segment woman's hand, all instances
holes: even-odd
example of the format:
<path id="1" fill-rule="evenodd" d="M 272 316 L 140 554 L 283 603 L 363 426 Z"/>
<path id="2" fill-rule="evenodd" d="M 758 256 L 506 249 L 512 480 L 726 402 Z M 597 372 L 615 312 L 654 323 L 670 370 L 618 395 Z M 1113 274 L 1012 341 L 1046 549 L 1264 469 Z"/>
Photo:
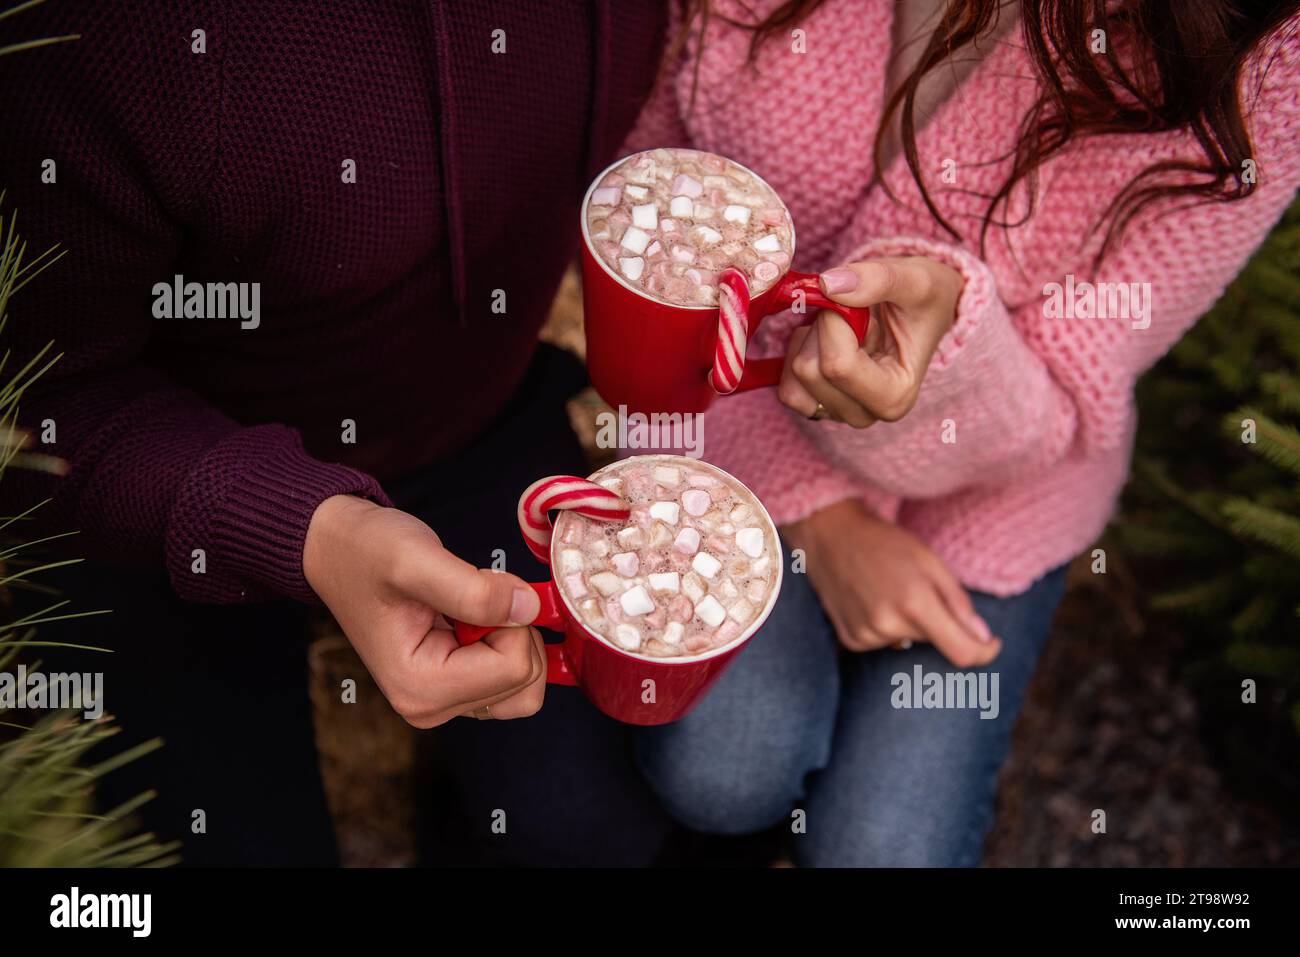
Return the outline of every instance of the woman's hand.
<path id="1" fill-rule="evenodd" d="M 913 641 L 929 641 L 959 669 L 985 666 L 997 656 L 1002 645 L 975 611 L 967 593 L 938 556 L 912 534 L 871 514 L 861 502 L 847 499 L 782 529 L 788 541 L 805 552 L 807 573 L 843 646 L 853 651 L 869 651 Z"/>
<path id="2" fill-rule="evenodd" d="M 784 404 L 804 416 L 814 416 L 820 402 L 829 418 L 863 429 L 879 420 L 896 421 L 912 410 L 935 349 L 953 323 L 964 280 L 960 273 L 943 263 L 924 257 L 878 259 L 853 263 L 822 273 L 821 290 L 838 303 L 856 307 L 874 307 L 866 339 L 860 348 L 850 327 L 836 314 L 824 310 L 812 326 L 794 330 L 777 396 Z"/>
<path id="3" fill-rule="evenodd" d="M 475 568 L 447 551 L 431 528 L 411 515 L 352 496 L 341 495 L 326 499 L 315 511 L 306 536 L 303 567 L 309 584 L 327 605 L 394 709 L 413 726 L 427 729 L 462 714 L 503 719 L 530 716 L 542 706 L 546 676 L 545 652 L 538 632 L 525 626 L 539 613 L 538 595 L 513 575 Z M 442 614 L 474 624 L 507 626 L 466 647 L 460 647 Z"/>

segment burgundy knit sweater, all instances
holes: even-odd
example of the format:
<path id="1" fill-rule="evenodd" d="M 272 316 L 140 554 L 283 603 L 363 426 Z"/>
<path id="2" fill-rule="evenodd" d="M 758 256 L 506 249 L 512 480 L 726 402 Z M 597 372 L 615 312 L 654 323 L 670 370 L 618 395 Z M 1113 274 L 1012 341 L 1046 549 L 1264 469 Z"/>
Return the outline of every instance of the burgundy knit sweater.
<path id="1" fill-rule="evenodd" d="M 57 442 L 44 450 L 68 460 L 71 471 L 58 481 L 11 471 L 4 483 L 5 512 L 51 494 L 44 522 L 81 531 L 78 551 L 166 569 L 178 594 L 190 600 L 228 602 L 282 595 L 310 599 L 300 560 L 307 525 L 318 502 L 337 492 L 383 498 L 378 482 L 455 453 L 499 411 L 523 374 L 562 270 L 574 253 L 581 193 L 630 128 L 657 66 L 664 21 L 659 3 L 587 0 L 511 3 L 482 0 L 379 0 L 333 5 L 267 0 L 135 0 L 127 5 L 57 0 L 0 22 L 0 42 L 79 32 L 81 40 L 0 59 L 0 179 L 32 252 L 59 242 L 68 256 L 14 297 L 6 343 L 21 361 L 51 339 L 65 355 L 21 404 L 24 425 L 54 420 Z M 154 286 L 178 274 L 187 282 L 260 283 L 260 323 L 245 329 L 237 318 L 155 319 Z M 206 571 L 193 573 L 195 549 L 203 549 Z"/>

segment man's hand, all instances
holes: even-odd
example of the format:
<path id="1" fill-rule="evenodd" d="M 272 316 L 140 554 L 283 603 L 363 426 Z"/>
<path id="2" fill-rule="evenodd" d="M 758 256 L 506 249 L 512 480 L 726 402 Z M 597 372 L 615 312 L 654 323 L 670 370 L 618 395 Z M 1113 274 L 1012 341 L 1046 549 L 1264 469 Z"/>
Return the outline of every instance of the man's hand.
<path id="1" fill-rule="evenodd" d="M 325 500 L 315 511 L 305 540 L 303 570 L 310 585 L 327 605 L 394 709 L 413 726 L 426 729 L 490 705 L 492 718 L 519 718 L 537 713 L 543 702 L 546 677 L 545 654 L 539 633 L 527 626 L 539 612 L 538 596 L 516 576 L 476 568 L 448 552 L 432 529 L 409 514 L 342 494 Z M 507 626 L 466 647 L 460 647 L 442 614 L 470 623 Z"/>
<path id="2" fill-rule="evenodd" d="M 996 657 L 1002 645 L 975 610 L 967 593 L 938 556 L 912 534 L 871 514 L 861 502 L 846 499 L 782 530 L 791 544 L 806 551 L 808 576 L 843 646 L 853 651 L 870 651 L 911 641 L 929 641 L 959 669 L 983 667 Z"/>

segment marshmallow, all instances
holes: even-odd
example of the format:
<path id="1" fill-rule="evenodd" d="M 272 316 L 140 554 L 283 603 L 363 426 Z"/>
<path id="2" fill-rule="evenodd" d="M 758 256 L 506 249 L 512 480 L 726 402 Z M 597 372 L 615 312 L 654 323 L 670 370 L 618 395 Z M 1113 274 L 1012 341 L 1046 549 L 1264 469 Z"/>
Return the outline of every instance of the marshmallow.
<path id="1" fill-rule="evenodd" d="M 754 607 L 742 599 L 735 602 L 728 610 L 728 616 L 741 625 L 746 625 L 754 618 Z"/>
<path id="2" fill-rule="evenodd" d="M 736 531 L 736 544 L 745 554 L 752 558 L 757 558 L 761 556 L 765 549 L 763 530 L 754 526 Z"/>
<path id="3" fill-rule="evenodd" d="M 629 226 L 622 238 L 621 243 L 622 247 L 638 255 L 644 252 L 650 241 L 649 235 L 641 229 L 635 226 Z"/>
<path id="4" fill-rule="evenodd" d="M 632 206 L 632 221 L 634 226 L 644 230 L 654 231 L 658 224 L 657 208 L 654 203 Z"/>
<path id="5" fill-rule="evenodd" d="M 609 597 L 622 590 L 623 584 L 619 577 L 608 571 L 591 575 L 589 581 L 602 595 Z"/>
<path id="6" fill-rule="evenodd" d="M 618 541 L 621 546 L 627 549 L 635 549 L 641 547 L 644 543 L 644 535 L 642 529 L 638 527 L 629 527 L 620 530 L 616 536 Z"/>
<path id="7" fill-rule="evenodd" d="M 726 616 L 726 612 L 722 605 L 710 595 L 706 597 L 695 606 L 696 615 L 710 627 L 716 627 L 722 623 Z"/>
<path id="8" fill-rule="evenodd" d="M 670 525 L 676 525 L 679 517 L 679 505 L 675 502 L 663 501 L 654 503 L 650 507 L 649 512 L 652 518 L 658 519 L 663 521 Z"/>
<path id="9" fill-rule="evenodd" d="M 700 534 L 695 528 L 683 528 L 678 534 L 674 542 L 674 548 L 679 552 L 685 555 L 693 555 L 698 551 L 700 544 Z"/>
<path id="10" fill-rule="evenodd" d="M 598 484 L 620 495 L 623 485 L 623 479 L 618 477 L 607 477 L 597 481 Z"/>
<path id="11" fill-rule="evenodd" d="M 761 579 L 751 579 L 747 584 L 745 590 L 746 595 L 752 602 L 758 602 L 763 599 L 767 588 L 767 583 Z"/>
<path id="12" fill-rule="evenodd" d="M 697 239 L 703 244 L 710 245 L 717 243 L 722 239 L 722 235 L 718 231 L 706 226 L 698 226 L 695 231 Z"/>
<path id="13" fill-rule="evenodd" d="M 694 557 L 692 561 L 692 566 L 695 571 L 706 578 L 711 579 L 715 576 L 721 567 L 721 563 L 713 556 L 705 552 L 698 552 Z"/>
<path id="14" fill-rule="evenodd" d="M 653 547 L 658 548 L 670 544 L 673 540 L 673 536 L 671 530 L 663 522 L 656 522 L 653 526 L 649 544 Z"/>
<path id="15" fill-rule="evenodd" d="M 637 257 L 622 257 L 619 259 L 620 271 L 630 280 L 635 281 L 640 279 L 644 271 L 645 263 L 644 259 Z"/>
<path id="16" fill-rule="evenodd" d="M 693 213 L 694 202 L 688 197 L 684 196 L 677 196 L 672 198 L 669 210 L 671 215 L 675 217 L 691 217 Z"/>
<path id="17" fill-rule="evenodd" d="M 744 503 L 740 503 L 731 511 L 729 516 L 732 521 L 741 521 L 749 517 L 751 511 L 748 505 Z"/>
<path id="18" fill-rule="evenodd" d="M 711 498 L 707 492 L 696 489 L 691 489 L 684 492 L 681 497 L 682 504 L 689 515 L 698 516 L 704 515 L 711 505 Z"/>
<path id="19" fill-rule="evenodd" d="M 765 574 L 770 562 L 769 556 L 764 555 L 753 562 L 751 566 L 754 573 L 759 574 Z"/>
<path id="20" fill-rule="evenodd" d="M 781 245 L 780 241 L 776 235 L 769 233 L 753 243 L 753 248 L 761 252 L 777 252 L 781 250 Z"/>
<path id="21" fill-rule="evenodd" d="M 572 574 L 564 577 L 566 588 L 570 596 L 576 600 L 586 597 L 589 593 L 587 588 L 580 574 Z"/>
<path id="22" fill-rule="evenodd" d="M 646 198 L 649 191 L 645 186 L 635 185 L 628 185 L 625 191 L 629 198 L 638 200 Z"/>
<path id="23" fill-rule="evenodd" d="M 590 203 L 595 206 L 617 206 L 620 200 L 620 189 L 616 187 L 601 187 L 592 192 Z"/>
<path id="24" fill-rule="evenodd" d="M 697 574 L 692 571 L 682 577 L 682 590 L 689 599 L 694 602 L 698 602 L 705 594 L 707 590 L 703 579 Z"/>
<path id="25" fill-rule="evenodd" d="M 614 630 L 614 638 L 616 643 L 627 650 L 635 650 L 640 647 L 642 638 L 640 630 L 634 626 L 627 624 L 618 624 Z"/>
<path id="26" fill-rule="evenodd" d="M 641 561 L 635 552 L 623 552 L 612 555 L 611 562 L 618 574 L 626 578 L 630 578 L 636 575 Z"/>
<path id="27" fill-rule="evenodd" d="M 580 572 L 584 566 L 584 560 L 582 552 L 576 549 L 563 549 L 560 554 L 560 570 L 565 573 Z"/>
<path id="28" fill-rule="evenodd" d="M 656 466 L 654 470 L 654 478 L 656 482 L 667 487 L 674 487 L 680 483 L 680 469 L 666 466 Z"/>
<path id="29" fill-rule="evenodd" d="M 672 645 L 677 645 L 681 643 L 684 635 L 684 627 L 681 623 L 673 621 L 669 623 L 665 628 L 660 639 L 666 643 Z"/>
<path id="30" fill-rule="evenodd" d="M 754 278 L 762 282 L 772 282 L 780 275 L 780 269 L 775 262 L 763 261 L 756 264 L 753 269 Z"/>
<path id="31" fill-rule="evenodd" d="M 652 573 L 648 576 L 651 589 L 658 592 L 669 592 L 676 593 L 680 591 L 680 580 L 678 572 L 670 572 L 666 573 Z"/>
<path id="32" fill-rule="evenodd" d="M 672 195 L 677 196 L 685 196 L 693 198 L 701 195 L 703 191 L 703 184 L 687 174 L 678 174 L 675 178 L 672 185 Z"/>
<path id="33" fill-rule="evenodd" d="M 674 245 L 670 251 L 670 255 L 673 261 L 678 263 L 689 264 L 694 262 L 696 257 L 696 253 L 694 249 L 689 246 L 683 245 Z"/>
<path id="34" fill-rule="evenodd" d="M 652 612 L 655 608 L 654 602 L 649 596 L 644 587 L 637 585 L 627 590 L 621 595 L 619 600 L 623 610 L 628 616 L 637 616 Z"/>
<path id="35" fill-rule="evenodd" d="M 603 558 L 609 554 L 609 544 L 605 539 L 601 538 L 589 543 L 588 546 L 588 552 L 592 555 L 598 558 Z"/>
<path id="36" fill-rule="evenodd" d="M 715 211 L 712 207 L 696 202 L 693 207 L 692 216 L 696 221 L 712 219 L 714 215 Z"/>
<path id="37" fill-rule="evenodd" d="M 749 207 L 738 205 L 729 205 L 724 210 L 723 215 L 725 220 L 743 225 L 748 224 L 751 213 Z"/>

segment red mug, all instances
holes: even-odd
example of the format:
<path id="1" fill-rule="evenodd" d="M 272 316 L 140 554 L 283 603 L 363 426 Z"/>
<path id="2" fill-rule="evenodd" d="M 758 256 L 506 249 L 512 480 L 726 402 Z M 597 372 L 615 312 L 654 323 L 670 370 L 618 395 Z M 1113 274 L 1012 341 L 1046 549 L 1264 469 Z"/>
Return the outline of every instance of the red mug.
<path id="1" fill-rule="evenodd" d="M 619 721 L 636 725 L 657 725 L 679 720 L 691 711 L 770 615 L 782 585 L 783 563 L 780 542 L 770 516 L 755 495 L 754 501 L 766 524 L 776 551 L 776 578 L 764 608 L 736 639 L 726 645 L 694 655 L 671 657 L 650 657 L 624 651 L 589 629 L 554 581 L 554 575 L 545 582 L 529 583 L 539 596 L 541 608 L 533 626 L 562 633 L 563 642 L 546 644 L 547 684 L 577 686 L 600 711 Z M 454 634 L 462 646 L 476 641 L 501 626 L 479 626 L 453 621 Z M 734 477 L 707 463 L 689 459 L 690 467 L 714 472 L 745 488 Z M 594 481 L 623 462 L 600 469 L 589 478 Z M 556 540 L 551 540 L 549 564 L 554 567 Z M 654 455 L 655 460 L 682 460 L 682 456 Z"/>
<path id="2" fill-rule="evenodd" d="M 626 160 L 625 156 L 602 171 L 591 183 L 581 207 L 583 294 L 588 371 L 594 387 L 609 405 L 644 414 L 704 412 L 717 394 L 710 383 L 718 332 L 717 306 L 667 304 L 627 284 L 593 250 L 586 216 L 591 195 L 608 173 Z M 841 305 L 821 293 L 817 275 L 787 269 L 770 287 L 749 301 L 748 334 L 751 338 L 763 319 L 802 301 L 804 306 L 835 311 L 852 327 L 860 344 L 864 340 L 870 311 Z M 779 384 L 784 358 L 748 360 L 735 393 Z M 810 309 L 801 325 L 810 324 L 816 314 Z M 765 181 L 741 164 L 736 164 L 766 185 Z M 794 250 L 794 230 L 791 224 L 791 255 Z"/>

